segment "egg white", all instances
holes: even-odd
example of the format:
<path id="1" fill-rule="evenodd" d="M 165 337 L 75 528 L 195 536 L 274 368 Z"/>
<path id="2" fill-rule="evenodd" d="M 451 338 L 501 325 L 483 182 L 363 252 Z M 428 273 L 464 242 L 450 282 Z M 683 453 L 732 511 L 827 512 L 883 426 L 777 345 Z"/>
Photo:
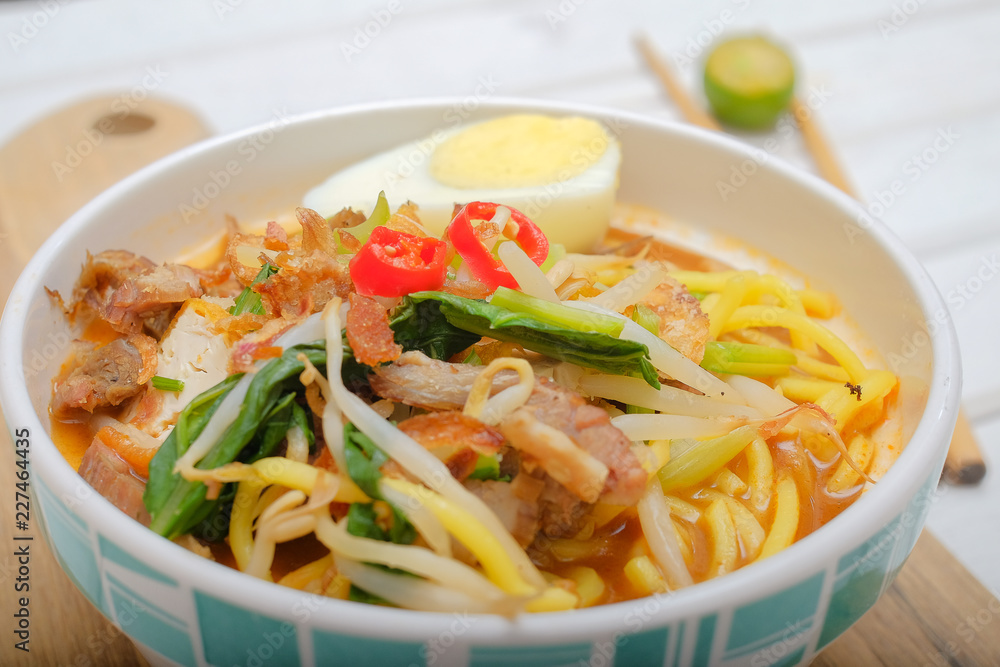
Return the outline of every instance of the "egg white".
<path id="1" fill-rule="evenodd" d="M 562 243 L 570 253 L 589 251 L 605 234 L 613 209 L 622 151 L 617 140 L 610 136 L 603 154 L 584 171 L 573 177 L 527 187 L 497 188 L 457 188 L 444 185 L 434 178 L 429 167 L 434 149 L 449 138 L 464 130 L 466 126 L 436 133 L 430 137 L 407 143 L 364 160 L 334 174 L 306 194 L 303 205 L 328 217 L 347 207 L 369 214 L 374 207 L 379 192 L 384 191 L 392 209 L 408 201 L 416 203 L 421 221 L 430 233 L 440 236 L 451 221 L 454 205 L 480 200 L 503 204 L 520 210 L 545 232 L 551 243 Z"/>

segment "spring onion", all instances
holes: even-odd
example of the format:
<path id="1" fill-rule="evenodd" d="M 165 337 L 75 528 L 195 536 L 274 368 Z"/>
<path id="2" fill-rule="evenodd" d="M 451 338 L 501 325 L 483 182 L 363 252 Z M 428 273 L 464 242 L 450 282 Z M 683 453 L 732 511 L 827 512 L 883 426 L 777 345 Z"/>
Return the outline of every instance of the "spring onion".
<path id="1" fill-rule="evenodd" d="M 788 350 L 772 348 L 758 345 L 734 342 L 708 341 L 701 366 L 707 370 L 718 373 L 755 376 L 774 376 L 787 374 L 791 366 L 795 364 L 797 359 L 795 354 Z"/>
<path id="2" fill-rule="evenodd" d="M 179 392 L 183 391 L 184 387 L 184 381 L 179 380 L 156 375 L 151 380 L 153 388 L 164 391 Z"/>
<path id="3" fill-rule="evenodd" d="M 265 281 L 279 271 L 278 267 L 270 263 L 266 263 L 260 270 L 249 286 L 245 287 L 236 299 L 234 304 L 229 310 L 230 314 L 236 316 L 246 313 L 250 313 L 260 315 L 265 315 L 260 295 L 251 289 L 256 285 Z"/>
<path id="4" fill-rule="evenodd" d="M 757 437 L 757 425 L 745 425 L 717 438 L 689 443 L 672 443 L 670 461 L 658 471 L 657 475 L 665 493 L 699 483 L 728 463 Z M 688 445 L 684 451 L 674 456 L 674 445 Z"/>
<path id="5" fill-rule="evenodd" d="M 391 216 L 388 202 L 383 191 L 380 191 L 377 201 L 371 213 L 365 221 L 359 225 L 344 230 L 363 244 L 367 241 L 374 229 L 379 226 L 384 225 L 388 222 Z M 339 233 L 336 233 L 338 253 L 351 253 L 352 251 L 343 244 Z"/>

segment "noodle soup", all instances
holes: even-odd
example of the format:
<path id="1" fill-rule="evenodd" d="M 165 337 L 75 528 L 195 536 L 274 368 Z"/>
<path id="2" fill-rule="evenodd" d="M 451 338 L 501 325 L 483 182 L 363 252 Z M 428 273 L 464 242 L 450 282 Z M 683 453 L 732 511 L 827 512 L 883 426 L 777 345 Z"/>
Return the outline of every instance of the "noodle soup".
<path id="1" fill-rule="evenodd" d="M 529 261 L 508 260 L 506 277 L 468 246 L 422 234 L 418 208 L 406 204 L 382 220 L 383 231 L 352 234 L 376 217 L 345 212 L 329 220 L 300 208 L 294 224 L 270 224 L 256 234 L 231 223 L 222 256 L 160 266 L 122 250 L 90 256 L 66 306 L 84 340 L 53 386 L 53 434 L 58 446 L 95 488 L 134 518 L 189 549 L 260 578 L 320 595 L 419 610 L 518 614 L 604 605 L 691 586 L 772 556 L 833 519 L 883 474 L 900 449 L 896 377 L 878 364 L 842 316 L 836 295 L 811 288 L 785 266 L 728 241 L 712 257 L 664 240 L 670 223 L 644 208 L 619 206 L 602 246 L 592 253 L 534 252 L 543 241 L 520 237 L 531 221 L 506 207 L 490 205 L 455 215 L 483 243 L 500 241 Z M 448 261 L 439 281 L 428 286 L 425 264 L 440 249 Z M 420 262 L 392 262 L 413 249 Z M 374 272 L 355 258 L 375 257 Z M 331 341 L 346 351 L 330 359 Z M 393 292 L 408 280 L 421 288 Z"/>

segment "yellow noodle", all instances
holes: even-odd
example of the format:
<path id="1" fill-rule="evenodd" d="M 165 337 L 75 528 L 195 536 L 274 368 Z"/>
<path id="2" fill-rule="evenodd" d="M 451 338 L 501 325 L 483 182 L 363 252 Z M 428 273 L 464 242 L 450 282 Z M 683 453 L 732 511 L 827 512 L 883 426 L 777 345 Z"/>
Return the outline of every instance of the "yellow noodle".
<path id="1" fill-rule="evenodd" d="M 687 287 L 689 291 L 696 292 L 720 292 L 725 288 L 727 281 L 743 272 L 733 270 L 712 272 L 688 271 L 679 271 L 669 271 L 669 275 L 674 278 Z"/>
<path id="2" fill-rule="evenodd" d="M 776 297 L 786 308 L 795 313 L 806 316 L 806 311 L 798 295 L 786 282 L 773 275 L 763 275 L 757 277 L 750 286 L 749 295 L 770 294 Z M 812 355 L 816 354 L 815 344 L 808 338 L 796 331 L 791 331 L 790 336 L 793 347 Z"/>
<path id="3" fill-rule="evenodd" d="M 801 290 L 797 290 L 797 294 L 808 315 L 822 319 L 829 319 L 836 316 L 840 310 L 840 305 L 835 295 L 829 292 L 821 291 L 809 288 L 806 288 Z"/>
<path id="4" fill-rule="evenodd" d="M 668 439 L 648 440 L 648 446 L 657 459 L 657 463 L 654 472 L 664 466 L 670 460 L 670 440 Z"/>
<path id="5" fill-rule="evenodd" d="M 525 610 L 532 613 L 563 611 L 575 608 L 579 603 L 579 598 L 565 589 L 556 586 L 552 586 L 543 590 L 540 595 L 526 603 Z"/>
<path id="6" fill-rule="evenodd" d="M 702 311 L 707 313 L 714 309 L 721 299 L 721 292 L 714 292 L 705 296 L 701 301 L 701 305 Z"/>
<path id="7" fill-rule="evenodd" d="M 595 504 L 590 516 L 593 518 L 593 524 L 595 528 L 599 528 L 607 524 L 623 512 L 628 507 L 623 505 L 615 505 L 598 501 L 600 502 Z"/>
<path id="8" fill-rule="evenodd" d="M 775 516 L 770 531 L 765 540 L 757 560 L 762 560 L 771 556 L 786 548 L 794 541 L 798 528 L 800 513 L 798 491 L 795 481 L 791 477 L 782 475 L 777 484 Z"/>
<path id="9" fill-rule="evenodd" d="M 270 505 L 285 493 L 288 489 L 282 486 L 271 486 L 261 493 L 253 510 L 252 518 L 257 519 Z"/>
<path id="10" fill-rule="evenodd" d="M 858 384 L 860 388 L 860 397 L 847 387 L 835 387 L 815 402 L 837 420 L 838 430 L 842 433 L 861 409 L 883 398 L 895 387 L 897 380 L 896 376 L 888 371 L 875 370 L 868 373 Z"/>
<path id="11" fill-rule="evenodd" d="M 841 461 L 834 473 L 828 481 L 827 488 L 831 493 L 841 493 L 855 486 L 862 481 L 860 475 L 848 465 L 846 461 Z M 848 450 L 852 459 L 857 463 L 859 467 L 866 471 L 872 458 L 874 449 L 872 442 L 862 434 L 855 434 L 851 439 L 848 446 Z"/>
<path id="12" fill-rule="evenodd" d="M 775 380 L 775 388 L 780 390 L 785 397 L 798 403 L 809 402 L 816 403 L 828 392 L 838 387 L 843 387 L 843 383 L 836 383 L 826 380 L 799 375 L 786 375 Z"/>
<path id="13" fill-rule="evenodd" d="M 751 283 L 754 279 L 753 274 L 747 274 L 740 272 L 727 280 L 718 300 L 707 313 L 710 322 L 709 335 L 713 339 L 717 338 L 723 327 L 735 310 L 740 307 L 749 288 Z"/>
<path id="14" fill-rule="evenodd" d="M 669 588 L 666 581 L 650 558 L 645 555 L 631 558 L 624 567 L 624 573 L 637 592 L 645 596 L 666 592 Z"/>
<path id="15" fill-rule="evenodd" d="M 672 515 L 680 518 L 692 524 L 697 522 L 701 515 L 701 510 L 696 506 L 673 495 L 665 494 L 665 498 L 670 509 Z"/>
<path id="16" fill-rule="evenodd" d="M 723 467 L 713 478 L 711 484 L 729 496 L 738 496 L 743 494 L 748 488 L 747 483 L 734 473 L 728 467 Z"/>
<path id="17" fill-rule="evenodd" d="M 468 548 L 478 560 L 489 578 L 506 592 L 517 595 L 533 595 L 538 591 L 522 579 L 514 563 L 508 558 L 496 539 L 474 516 L 444 497 L 426 488 L 399 479 L 383 478 L 383 483 L 411 497 L 418 498 L 429 509 L 457 540 Z"/>
<path id="18" fill-rule="evenodd" d="M 304 565 L 288 573 L 277 582 L 280 585 L 301 590 L 305 590 L 307 585 L 322 578 L 325 573 L 333 566 L 333 557 L 331 553 Z"/>
<path id="19" fill-rule="evenodd" d="M 745 329 L 729 333 L 740 341 L 789 350 L 796 355 L 797 360 L 795 365 L 806 374 L 819 378 L 843 383 L 849 380 L 848 374 L 842 367 L 820 361 L 800 350 L 793 349 L 777 338 L 761 331 L 754 329 Z"/>
<path id="20" fill-rule="evenodd" d="M 686 566 L 690 569 L 694 561 L 694 554 L 691 534 L 686 526 L 680 522 L 679 518 L 671 516 L 671 520 L 677 540 L 679 549 Z"/>
<path id="21" fill-rule="evenodd" d="M 322 594 L 327 597 L 345 600 L 349 598 L 351 583 L 346 577 L 338 573 L 332 579 Z"/>
<path id="22" fill-rule="evenodd" d="M 760 553 L 766 534 L 760 523 L 754 515 L 740 500 L 714 490 L 706 490 L 707 497 L 724 502 L 729 512 L 743 548 L 745 558 L 752 560 Z"/>
<path id="23" fill-rule="evenodd" d="M 257 479 L 249 479 L 239 483 L 233 505 L 230 519 L 229 532 L 229 541 L 238 569 L 244 571 L 249 563 L 252 555 L 254 544 L 252 529 L 255 516 L 254 512 L 265 484 Z"/>
<path id="24" fill-rule="evenodd" d="M 867 370 L 855 353 L 838 337 L 826 328 L 805 316 L 780 307 L 766 306 L 742 306 L 736 310 L 723 328 L 723 333 L 749 327 L 766 327 L 779 326 L 803 334 L 828 352 L 844 369 L 852 381 L 856 383 L 861 382 L 867 374 Z"/>
<path id="25" fill-rule="evenodd" d="M 739 500 L 732 498 L 727 498 L 725 502 L 741 540 L 744 549 L 745 557 L 749 560 L 755 559 L 762 549 L 765 536 L 765 531 L 752 512 Z"/>
<path id="26" fill-rule="evenodd" d="M 576 583 L 576 592 L 579 599 L 579 603 L 580 607 L 589 607 L 599 603 L 605 594 L 606 588 L 605 583 L 595 570 L 589 567 L 581 566 L 576 566 L 567 571 L 568 577 Z"/>
<path id="27" fill-rule="evenodd" d="M 686 286 L 690 291 L 716 293 L 721 292 L 724 288 L 726 281 L 741 272 L 733 271 L 705 272 L 691 271 L 672 271 L 668 274 Z M 835 296 L 831 293 L 808 288 L 798 290 L 791 290 L 795 297 L 803 306 L 808 315 L 826 319 L 835 316 L 839 310 L 839 304 Z"/>
<path id="28" fill-rule="evenodd" d="M 767 443 L 758 436 L 748 447 L 745 451 L 748 467 L 748 478 L 750 490 L 750 502 L 758 517 L 763 515 L 769 506 L 774 484 L 774 464 Z"/>
<path id="29" fill-rule="evenodd" d="M 370 502 L 370 498 L 353 485 L 342 484 L 343 478 L 320 468 L 308 464 L 290 460 L 283 457 L 268 457 L 255 462 L 252 466 L 262 481 L 268 484 L 277 484 L 292 489 L 297 489 L 311 495 L 318 480 L 321 476 L 325 483 L 336 488 L 334 500 L 345 503 L 362 502 Z"/>
<path id="30" fill-rule="evenodd" d="M 708 533 L 713 547 L 711 560 L 708 572 L 709 577 L 719 576 L 732 571 L 735 567 L 738 556 L 738 547 L 736 531 L 729 511 L 725 503 L 718 499 L 713 501 L 705 511 L 705 517 L 708 529 Z"/>

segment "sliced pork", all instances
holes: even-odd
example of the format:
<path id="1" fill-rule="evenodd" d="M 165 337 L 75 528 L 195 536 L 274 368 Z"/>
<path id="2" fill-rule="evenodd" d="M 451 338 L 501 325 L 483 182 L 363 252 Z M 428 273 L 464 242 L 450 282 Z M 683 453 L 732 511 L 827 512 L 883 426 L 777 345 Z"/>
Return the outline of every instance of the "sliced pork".
<path id="1" fill-rule="evenodd" d="M 88 253 L 79 278 L 74 286 L 70 308 L 73 315 L 79 315 L 88 311 L 95 314 L 103 314 L 108 298 L 123 282 L 155 267 L 155 263 L 146 258 L 124 250 L 107 250 L 94 255 Z"/>
<path id="2" fill-rule="evenodd" d="M 430 410 L 454 410 L 463 407 L 473 382 L 483 368 L 466 364 L 451 364 L 432 359 L 417 351 L 410 351 L 402 354 L 394 363 L 378 367 L 370 378 L 372 387 L 376 394 L 393 401 Z M 490 393 L 495 393 L 518 382 L 517 372 L 504 370 L 496 374 Z"/>
<path id="3" fill-rule="evenodd" d="M 201 297 L 204 292 L 196 272 L 189 267 L 177 264 L 165 264 L 126 280 L 111 294 L 105 308 L 104 319 L 117 331 L 124 333 L 137 333 L 143 331 L 144 321 L 152 319 L 155 323 L 164 320 L 168 323 L 176 310 L 187 299 Z"/>
<path id="4" fill-rule="evenodd" d="M 134 474 L 128 464 L 96 436 L 84 455 L 79 468 L 79 475 L 99 493 L 127 515 L 146 526 L 150 525 L 150 517 L 143 502 L 145 483 Z"/>
<path id="5" fill-rule="evenodd" d="M 117 406 L 127 399 L 138 394 L 146 383 L 155 375 L 157 364 L 157 345 L 154 339 L 143 334 L 135 334 L 114 340 L 104 346 L 79 349 L 73 362 L 72 369 L 66 377 L 56 380 L 52 404 L 52 412 L 58 415 L 81 409 L 92 412 L 99 407 Z"/>
<path id="6" fill-rule="evenodd" d="M 540 497 L 545 487 L 545 481 L 526 473 L 519 473 L 511 482 L 470 480 L 465 483 L 466 488 L 477 496 L 496 513 L 500 520 L 522 547 L 526 547 L 534 541 L 539 531 L 541 514 L 540 507 Z"/>
<path id="7" fill-rule="evenodd" d="M 543 485 L 537 497 L 541 531 L 551 537 L 573 535 L 587 507 L 597 500 L 620 505 L 635 505 L 644 491 L 648 475 L 631 449 L 631 443 L 611 422 L 606 413 L 576 394 L 545 378 L 537 378 L 528 402 L 500 424 L 499 429 L 515 448 L 522 452 L 522 465 L 518 476 L 539 472 Z M 374 391 L 382 397 L 413 406 L 436 410 L 457 410 L 463 406 L 480 367 L 433 360 L 417 352 L 407 352 L 394 363 L 377 368 L 371 380 Z M 492 389 L 493 394 L 518 381 L 515 372 L 497 373 Z"/>

